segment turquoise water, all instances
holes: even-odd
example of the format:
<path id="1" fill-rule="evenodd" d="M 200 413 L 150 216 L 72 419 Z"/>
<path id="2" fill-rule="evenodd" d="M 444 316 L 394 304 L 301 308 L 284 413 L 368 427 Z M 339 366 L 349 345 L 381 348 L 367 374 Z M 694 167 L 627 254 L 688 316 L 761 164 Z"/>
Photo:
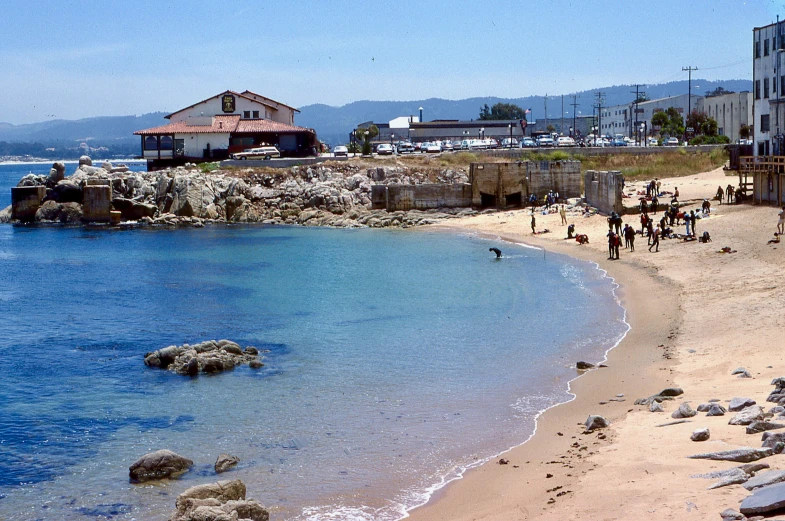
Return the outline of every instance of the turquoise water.
<path id="1" fill-rule="evenodd" d="M 569 398 L 567 387 L 576 359 L 599 361 L 627 330 L 609 278 L 593 266 L 521 246 L 426 230 L 346 230 L 249 226 L 212 226 L 202 229 L 138 230 L 0 226 L 0 449 L 0 519 L 168 519 L 178 493 L 191 486 L 221 479 L 243 478 L 250 496 L 270 507 L 273 519 L 396 519 L 427 498 L 434 487 L 461 474 L 462 470 L 526 440 L 533 430 L 537 412 Z M 163 346 L 223 337 L 266 350 L 263 370 L 244 367 L 214 377 L 187 378 L 144 367 L 143 354 Z M 165 447 L 196 461 L 193 470 L 177 481 L 141 486 L 128 484 L 128 467 L 138 456 Z M 240 456 L 240 467 L 217 478 L 211 467 L 222 451 Z M 506 258 L 495 260 L 488 247 L 500 246 Z"/>

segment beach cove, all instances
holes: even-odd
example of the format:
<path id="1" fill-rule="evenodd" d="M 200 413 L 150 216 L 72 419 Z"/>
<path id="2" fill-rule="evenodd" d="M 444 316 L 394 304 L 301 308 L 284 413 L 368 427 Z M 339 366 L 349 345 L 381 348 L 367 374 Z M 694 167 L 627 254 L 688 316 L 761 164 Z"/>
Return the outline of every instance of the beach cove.
<path id="1" fill-rule="evenodd" d="M 744 428 L 727 424 L 733 413 L 711 419 L 700 413 L 682 424 L 656 427 L 674 421 L 670 414 L 686 401 L 694 408 L 715 398 L 725 405 L 732 397 L 750 397 L 765 407 L 771 380 L 785 374 L 785 356 L 780 352 L 785 324 L 782 313 L 785 296 L 779 280 L 785 263 L 781 245 L 767 244 L 776 229 L 777 208 L 742 205 L 718 205 L 714 202 L 711 218 L 699 221 L 698 232 L 709 231 L 714 242 L 706 244 L 662 240 L 659 253 L 648 253 L 645 238 L 637 237 L 635 254 L 622 250 L 620 261 L 607 260 L 607 221 L 601 216 L 568 218 L 576 224 L 576 233 L 588 233 L 591 244 L 580 246 L 573 240 L 565 241 L 566 227 L 559 224 L 559 215 L 537 216 L 538 227 L 551 229 L 552 233 L 532 236 L 527 209 L 460 220 L 460 230 L 523 242 L 598 263 L 620 284 L 619 294 L 632 329 L 618 347 L 608 354 L 607 368 L 594 369 L 571 384 L 576 399 L 542 414 L 532 440 L 504 455 L 509 464 L 488 463 L 445 488 L 426 505 L 409 513 L 412 520 L 481 520 L 712 519 L 728 508 L 738 510 L 740 501 L 750 494 L 740 484 L 707 491 L 711 481 L 689 476 L 732 468 L 736 463 L 686 458 L 692 454 L 760 446 L 760 434 L 747 435 Z M 702 174 L 662 180 L 663 190 L 679 188 L 683 200 L 695 201 L 695 206 L 734 179 L 720 169 Z M 671 385 L 683 388 L 685 394 L 663 404 L 666 413 L 651 413 L 646 406 L 634 405 L 636 399 L 650 396 Z M 583 423 L 590 414 L 601 414 L 612 422 L 609 428 L 585 435 Z M 694 429 L 709 427 L 711 439 L 700 444 L 689 440 Z M 781 454 L 762 460 L 774 469 L 784 468 Z M 731 372 L 744 366 L 753 378 L 739 378 Z M 725 245 L 737 253 L 718 253 Z M 620 394 L 625 401 L 611 401 Z"/>

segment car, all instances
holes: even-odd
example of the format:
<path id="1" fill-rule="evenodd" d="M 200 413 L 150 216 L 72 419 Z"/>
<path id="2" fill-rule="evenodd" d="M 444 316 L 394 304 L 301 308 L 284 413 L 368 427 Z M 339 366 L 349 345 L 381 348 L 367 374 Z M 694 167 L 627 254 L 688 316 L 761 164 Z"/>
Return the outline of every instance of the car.
<path id="1" fill-rule="evenodd" d="M 336 146 L 333 151 L 333 155 L 336 157 L 340 156 L 344 156 L 348 157 L 348 148 L 345 146 L 339 145 L 341 146 Z"/>
<path id="2" fill-rule="evenodd" d="M 414 146 L 412 143 L 408 142 L 401 142 L 400 144 L 399 142 L 397 149 L 398 149 L 398 153 L 411 153 L 415 151 Z"/>
<path id="3" fill-rule="evenodd" d="M 627 142 L 622 138 L 621 139 L 617 138 L 614 138 L 611 142 L 611 146 L 616 147 L 618 147 L 627 146 Z"/>
<path id="4" fill-rule="evenodd" d="M 485 144 L 485 148 L 490 149 L 495 149 L 499 147 L 499 142 L 495 140 L 497 139 L 488 138 L 483 140 Z"/>
<path id="5" fill-rule="evenodd" d="M 521 147 L 524 148 L 536 148 L 537 146 L 536 142 L 531 138 L 530 137 L 526 137 L 521 140 Z"/>
<path id="6" fill-rule="evenodd" d="M 517 148 L 519 147 L 519 143 L 517 139 L 515 138 L 504 138 L 501 143 L 502 148 Z"/>
<path id="7" fill-rule="evenodd" d="M 377 154 L 382 155 L 393 155 L 394 153 L 394 149 L 392 145 L 390 144 L 382 143 L 377 146 L 377 151 L 376 149 Z"/>
<path id="8" fill-rule="evenodd" d="M 540 136 L 537 140 L 537 146 L 540 147 L 553 147 L 554 145 L 554 141 L 552 137 L 548 136 Z"/>
<path id="9" fill-rule="evenodd" d="M 460 144 L 460 149 L 463 150 L 467 150 L 471 149 L 471 144 L 472 140 L 462 140 Z"/>
<path id="10" fill-rule="evenodd" d="M 450 141 L 445 141 L 441 142 L 442 151 L 452 151 L 454 147 Z"/>
<path id="11" fill-rule="evenodd" d="M 659 145 L 659 141 L 655 138 L 648 138 L 647 146 L 657 146 Z"/>
<path id="12" fill-rule="evenodd" d="M 557 139 L 556 146 L 559 147 L 571 147 L 575 146 L 575 142 L 573 138 L 565 136 L 562 136 Z"/>
<path id="13" fill-rule="evenodd" d="M 432 142 L 430 143 L 424 144 L 424 149 L 426 153 L 438 153 L 442 152 L 442 148 L 440 144 L 436 142 Z"/>
<path id="14" fill-rule="evenodd" d="M 453 150 L 458 150 L 462 149 L 462 141 L 454 141 L 452 142 Z"/>
<path id="15" fill-rule="evenodd" d="M 678 138 L 674 137 L 670 137 L 665 140 L 663 140 L 663 146 L 679 146 L 679 142 Z"/>
<path id="16" fill-rule="evenodd" d="M 281 155 L 277 147 L 268 145 L 248 149 L 238 153 L 232 154 L 232 158 L 237 160 L 260 159 L 268 160 L 274 157 L 280 157 Z"/>

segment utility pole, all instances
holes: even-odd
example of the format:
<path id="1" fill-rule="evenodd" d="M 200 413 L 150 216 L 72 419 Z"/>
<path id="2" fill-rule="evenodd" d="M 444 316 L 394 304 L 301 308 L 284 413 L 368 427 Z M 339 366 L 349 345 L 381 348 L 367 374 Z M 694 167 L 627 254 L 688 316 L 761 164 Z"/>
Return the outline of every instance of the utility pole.
<path id="1" fill-rule="evenodd" d="M 547 91 L 544 98 L 545 119 L 545 128 L 547 131 L 548 123 L 547 104 L 547 96 L 548 98 Z"/>
<path id="2" fill-rule="evenodd" d="M 688 67 L 683 67 L 681 71 L 688 71 L 688 112 L 687 117 L 688 119 L 691 112 L 691 75 L 692 71 L 697 71 L 699 68 L 690 66 Z M 687 137 L 687 121 L 685 118 L 685 142 Z"/>
<path id="3" fill-rule="evenodd" d="M 645 92 L 639 90 L 639 88 L 645 86 L 645 85 L 636 84 L 634 93 L 636 97 L 635 98 L 634 106 L 635 116 L 635 126 L 636 144 L 640 145 L 640 141 L 639 137 L 640 135 L 638 119 L 638 104 L 641 97 L 645 95 Z"/>
<path id="4" fill-rule="evenodd" d="M 605 93 L 599 90 L 595 95 L 595 99 L 596 101 L 595 106 L 597 107 L 597 111 L 599 116 L 598 121 L 598 131 L 602 136 L 602 123 L 601 125 L 602 117 L 602 107 L 604 103 L 605 99 Z M 595 137 L 595 144 L 596 142 L 596 135 Z"/>
<path id="5" fill-rule="evenodd" d="M 573 108 L 573 129 L 572 136 L 569 136 L 574 138 L 577 134 L 576 119 L 577 108 L 580 104 L 577 104 L 577 95 L 573 95 L 573 102 L 571 105 Z"/>
<path id="6" fill-rule="evenodd" d="M 562 93 L 561 98 L 561 110 L 560 127 L 559 131 L 560 135 L 563 135 L 563 131 L 564 113 L 564 96 Z"/>

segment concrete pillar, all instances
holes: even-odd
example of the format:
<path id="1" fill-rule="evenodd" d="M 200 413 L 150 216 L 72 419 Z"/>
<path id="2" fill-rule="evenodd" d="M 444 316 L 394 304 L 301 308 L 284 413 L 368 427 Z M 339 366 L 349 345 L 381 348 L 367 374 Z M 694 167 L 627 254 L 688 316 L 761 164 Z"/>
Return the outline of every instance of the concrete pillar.
<path id="1" fill-rule="evenodd" d="M 11 187 L 12 205 L 12 219 L 23 221 L 33 221 L 43 199 L 46 195 L 46 186 L 24 186 L 22 187 Z"/>
<path id="2" fill-rule="evenodd" d="M 110 222 L 110 217 L 112 194 L 112 188 L 108 185 L 98 185 L 88 184 L 84 187 L 83 206 L 83 219 L 88 222 Z"/>

